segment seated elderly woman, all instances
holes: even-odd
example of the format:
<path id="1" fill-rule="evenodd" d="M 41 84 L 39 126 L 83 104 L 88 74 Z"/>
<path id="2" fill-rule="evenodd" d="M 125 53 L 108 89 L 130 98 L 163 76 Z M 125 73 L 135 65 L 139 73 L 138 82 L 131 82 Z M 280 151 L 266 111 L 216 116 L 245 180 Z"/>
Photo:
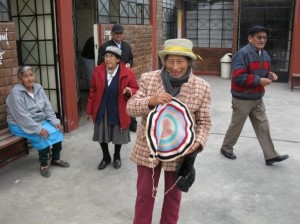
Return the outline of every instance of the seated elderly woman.
<path id="1" fill-rule="evenodd" d="M 19 68 L 17 75 L 20 80 L 20 83 L 16 84 L 12 89 L 6 100 L 7 108 L 7 120 L 9 128 L 12 134 L 26 138 L 30 141 L 33 147 L 38 150 L 40 166 L 40 172 L 43 177 L 50 177 L 51 174 L 49 169 L 48 160 L 51 155 L 51 165 L 67 168 L 70 164 L 60 159 L 60 152 L 62 149 L 63 131 L 63 127 L 60 123 L 60 119 L 57 119 L 50 102 L 41 85 L 35 82 L 35 75 L 32 68 L 29 66 L 23 66 Z M 52 147 L 50 152 L 51 145 Z"/>

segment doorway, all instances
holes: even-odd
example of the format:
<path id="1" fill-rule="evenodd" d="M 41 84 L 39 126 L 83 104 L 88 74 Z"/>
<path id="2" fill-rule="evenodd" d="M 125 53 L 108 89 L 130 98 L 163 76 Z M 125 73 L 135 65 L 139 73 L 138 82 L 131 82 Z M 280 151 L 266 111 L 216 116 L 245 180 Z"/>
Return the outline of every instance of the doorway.
<path id="1" fill-rule="evenodd" d="M 74 28 L 74 33 L 76 64 L 77 80 L 77 84 L 79 99 L 78 103 L 79 115 L 81 117 L 83 116 L 86 107 L 87 99 L 89 91 L 89 79 L 86 73 L 84 61 L 83 57 L 81 55 L 85 44 L 88 39 L 93 36 L 93 24 L 96 23 L 95 15 L 96 9 L 94 0 L 73 0 L 73 10 L 74 18 L 73 16 Z"/>

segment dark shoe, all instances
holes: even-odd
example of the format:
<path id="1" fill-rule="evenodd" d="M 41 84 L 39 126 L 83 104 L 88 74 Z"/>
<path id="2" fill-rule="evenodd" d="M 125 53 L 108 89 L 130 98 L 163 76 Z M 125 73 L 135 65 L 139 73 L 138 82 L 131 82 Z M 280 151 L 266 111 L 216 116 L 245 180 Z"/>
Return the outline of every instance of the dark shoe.
<path id="1" fill-rule="evenodd" d="M 44 167 L 40 167 L 40 172 L 42 176 L 47 178 L 50 177 L 51 174 L 48 166 Z"/>
<path id="2" fill-rule="evenodd" d="M 287 155 L 280 155 L 276 157 L 275 158 L 266 160 L 266 165 L 270 166 L 275 162 L 280 162 L 289 158 L 289 156 Z"/>
<path id="3" fill-rule="evenodd" d="M 227 158 L 232 160 L 236 159 L 236 155 L 232 152 L 227 152 L 221 149 L 220 151 L 222 154 L 223 155 Z"/>
<path id="4" fill-rule="evenodd" d="M 114 166 L 117 170 L 118 169 L 121 167 L 121 160 L 117 159 L 115 160 L 114 161 Z"/>
<path id="5" fill-rule="evenodd" d="M 58 166 L 63 168 L 67 168 L 71 166 L 70 165 L 68 162 L 61 160 L 57 160 L 59 161 L 51 161 L 51 165 L 54 166 Z"/>
<path id="6" fill-rule="evenodd" d="M 98 166 L 98 170 L 102 170 L 105 169 L 110 162 L 111 161 L 107 162 L 104 160 L 102 160 Z"/>
<path id="7" fill-rule="evenodd" d="M 137 128 L 137 125 L 130 125 L 129 129 L 131 130 L 129 131 L 136 132 Z"/>

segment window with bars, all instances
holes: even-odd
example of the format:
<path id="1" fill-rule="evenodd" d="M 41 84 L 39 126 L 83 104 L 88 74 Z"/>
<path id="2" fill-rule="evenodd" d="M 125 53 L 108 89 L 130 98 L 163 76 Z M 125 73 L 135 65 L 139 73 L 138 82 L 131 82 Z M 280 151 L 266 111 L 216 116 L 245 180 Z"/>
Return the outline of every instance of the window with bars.
<path id="1" fill-rule="evenodd" d="M 19 65 L 29 65 L 34 69 L 36 77 L 36 81 L 42 85 L 52 104 L 54 111 L 60 115 L 61 113 L 59 93 L 59 77 L 57 65 L 57 52 L 56 37 L 55 22 L 54 7 L 55 9 L 54 1 L 50 0 L 21 0 L 23 1 L 15 0 L 10 0 L 12 22 L 14 22 L 16 27 L 16 36 L 18 49 Z"/>
<path id="2" fill-rule="evenodd" d="M 173 0 L 163 0 L 163 41 L 167 40 L 168 39 L 176 38 L 177 36 L 177 9 L 175 3 L 177 1 Z"/>
<path id="3" fill-rule="evenodd" d="M 197 1 L 185 2 L 186 14 L 185 18 L 186 20 L 186 37 L 193 41 L 194 47 L 224 48 L 232 48 L 233 18 L 233 0 L 199 0 Z"/>
<path id="4" fill-rule="evenodd" d="M 0 0 L 0 21 L 4 22 L 9 21 L 10 21 L 10 17 L 9 2 L 8 0 Z"/>
<path id="5" fill-rule="evenodd" d="M 248 43 L 247 34 L 250 27 L 254 25 L 261 25 L 269 28 L 270 32 L 265 48 L 264 48 L 270 56 L 272 61 L 272 70 L 278 74 L 282 74 L 281 79 L 287 81 L 289 68 L 293 27 L 293 21 L 295 6 L 295 0 L 268 0 L 264 1 L 254 0 L 241 0 L 240 2 L 239 13 L 240 17 L 239 19 L 240 23 L 238 31 L 239 35 L 239 39 L 238 43 L 240 48 Z"/>
<path id="6" fill-rule="evenodd" d="M 97 0 L 97 14 L 98 23 L 111 23 L 132 24 L 150 24 L 150 1 L 148 0 Z"/>

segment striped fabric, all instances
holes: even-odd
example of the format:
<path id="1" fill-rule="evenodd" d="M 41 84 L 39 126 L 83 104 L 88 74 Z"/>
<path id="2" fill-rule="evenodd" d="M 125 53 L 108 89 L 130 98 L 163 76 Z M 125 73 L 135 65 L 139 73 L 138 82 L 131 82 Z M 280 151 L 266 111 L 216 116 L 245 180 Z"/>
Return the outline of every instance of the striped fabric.
<path id="1" fill-rule="evenodd" d="M 270 62 L 270 58 L 266 51 L 262 50 L 261 53 L 261 57 L 258 53 L 256 48 L 252 44 L 248 43 L 246 46 L 241 49 L 233 56 L 232 61 L 232 75 L 231 90 L 232 96 L 241 99 L 259 99 L 263 97 L 265 92 L 264 88 L 260 83 L 260 78 L 264 77 L 264 78 L 268 77 L 268 73 L 271 68 Z"/>
<path id="2" fill-rule="evenodd" d="M 184 155 L 193 144 L 195 138 L 194 127 L 194 123 L 189 112 L 188 108 L 181 102 L 178 99 L 174 98 L 168 104 L 160 105 L 156 106 L 149 114 L 147 118 L 146 128 L 146 137 L 151 153 L 150 158 L 153 160 L 158 159 L 162 161 L 171 161 L 176 159 Z"/>

